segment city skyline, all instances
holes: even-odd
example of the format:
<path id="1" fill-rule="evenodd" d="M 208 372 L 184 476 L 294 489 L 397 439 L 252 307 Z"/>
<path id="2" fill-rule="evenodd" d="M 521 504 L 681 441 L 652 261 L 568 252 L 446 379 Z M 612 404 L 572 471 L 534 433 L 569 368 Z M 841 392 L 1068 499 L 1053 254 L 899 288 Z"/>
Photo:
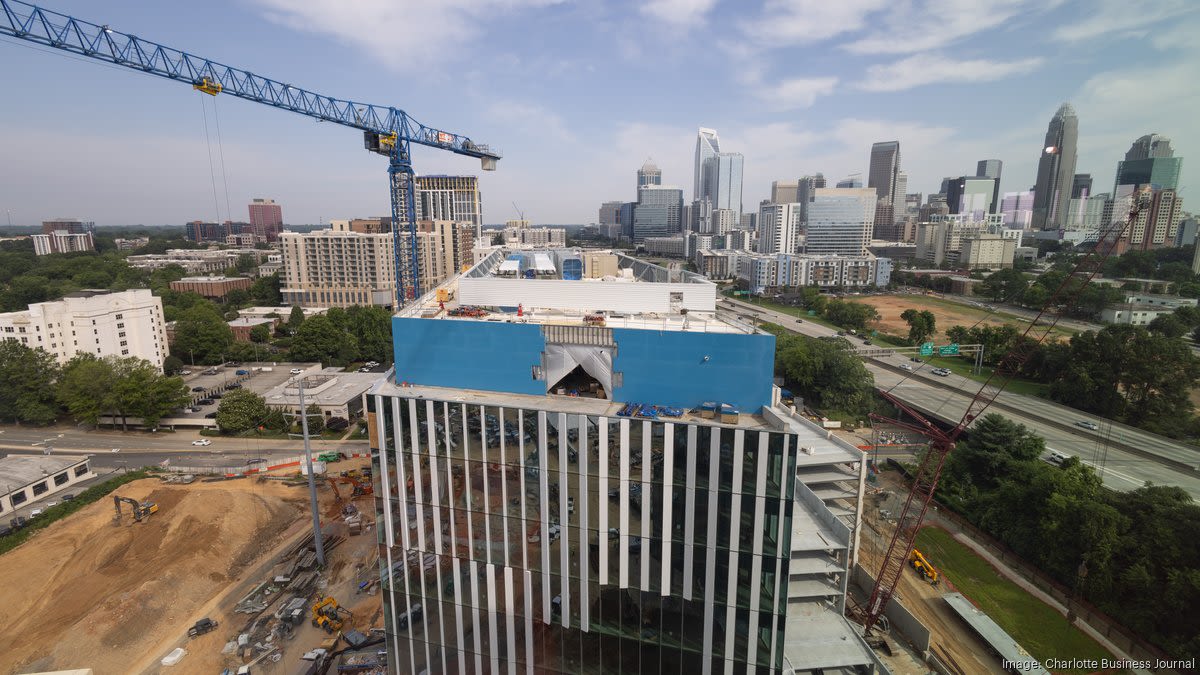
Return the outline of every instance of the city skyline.
<path id="1" fill-rule="evenodd" d="M 1078 171 L 1107 186 L 1131 139 L 1154 132 L 1171 138 L 1177 156 L 1187 157 L 1198 139 L 1186 116 L 1200 66 L 1185 38 L 1198 25 L 1189 3 L 1149 3 L 1139 12 L 1117 3 L 1003 3 L 982 22 L 924 30 L 937 8 L 919 3 L 901 17 L 866 1 L 827 10 L 784 9 L 778 2 L 745 7 L 730 2 L 646 3 L 637 7 L 540 2 L 450 4 L 409 13 L 364 5 L 370 23 L 314 2 L 285 3 L 263 0 L 193 9 L 117 3 L 103 8 L 65 0 L 51 8 L 161 39 L 164 43 L 318 91 L 403 108 L 417 119 L 491 143 L 506 152 L 497 173 L 479 175 L 487 224 L 511 218 L 515 200 L 535 223 L 588 223 L 601 201 L 626 198 L 629 174 L 648 156 L 654 157 L 668 183 L 688 184 L 697 125 L 720 130 L 726 147 L 745 155 L 743 212 L 768 196 L 771 183 L 821 171 L 830 177 L 864 172 L 871 143 L 895 139 L 903 145 L 910 192 L 932 193 L 943 175 L 968 175 L 979 158 L 994 157 L 1006 163 L 1001 192 L 1023 191 L 1033 184 L 1044 123 L 1062 101 L 1071 101 L 1080 118 Z M 200 100 L 193 90 L 4 43 L 0 51 L 22 66 L 5 72 L 5 86 L 37 98 L 36 114 L 21 106 L 1 112 L 11 159 L 0 168 L 0 207 L 27 226 L 66 211 L 104 224 L 182 224 L 190 220 L 238 219 L 250 197 L 272 194 L 294 225 L 387 212 L 386 166 L 363 152 L 355 134 L 222 97 Z M 79 117 L 79 101 L 87 101 L 88 134 L 78 136 L 80 161 L 64 165 L 59 154 L 45 152 Z M 414 154 L 419 174 L 479 174 L 470 160 L 422 150 Z M 424 49 L 434 38 L 489 37 L 498 54 L 485 60 L 468 39 L 450 56 Z M 217 172 L 218 198 L 214 209 L 201 105 L 228 175 Z M 620 80 L 640 105 L 614 112 L 597 95 Z M 448 76 L 470 91 L 447 100 L 432 94 Z M 922 39 L 909 46 L 882 37 L 907 29 Z M 644 58 L 652 52 L 664 77 L 645 78 Z M 545 33 L 543 42 L 504 40 L 516 31 Z M 395 46 L 388 35 L 423 34 L 415 45 Z M 805 79 L 788 74 L 796 58 L 807 62 Z M 714 86 L 735 95 L 712 97 Z M 1163 85 L 1148 89 L 1139 83 L 1150 79 Z"/>

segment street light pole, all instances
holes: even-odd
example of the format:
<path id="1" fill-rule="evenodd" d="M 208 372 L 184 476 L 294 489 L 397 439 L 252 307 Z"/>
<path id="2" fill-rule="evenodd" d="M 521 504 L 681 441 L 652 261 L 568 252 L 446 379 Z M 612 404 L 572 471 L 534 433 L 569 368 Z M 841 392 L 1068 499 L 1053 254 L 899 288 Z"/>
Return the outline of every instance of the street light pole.
<path id="1" fill-rule="evenodd" d="M 307 469 L 311 508 L 313 523 L 315 555 L 318 565 L 324 567 L 325 561 L 319 513 L 319 506 L 314 471 L 314 465 L 311 451 L 304 386 L 305 378 L 301 377 L 299 381 L 299 403 L 301 411 L 301 420 L 305 458 Z"/>

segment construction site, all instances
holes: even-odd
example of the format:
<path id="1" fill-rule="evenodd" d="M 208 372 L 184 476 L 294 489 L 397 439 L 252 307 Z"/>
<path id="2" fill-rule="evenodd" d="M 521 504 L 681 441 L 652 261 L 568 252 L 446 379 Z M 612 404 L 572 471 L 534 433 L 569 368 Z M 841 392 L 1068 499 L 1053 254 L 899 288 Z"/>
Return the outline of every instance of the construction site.
<path id="1" fill-rule="evenodd" d="M 359 459 L 331 464 L 328 474 L 317 479 L 326 565 L 317 565 L 306 480 L 292 469 L 263 474 L 204 477 L 171 475 L 134 481 L 45 529 L 27 543 L 0 557 L 0 576 L 13 582 L 0 589 L 0 599 L 11 619 L 0 640 L 0 671 L 18 673 L 89 668 L 96 674 L 151 673 L 167 670 L 186 672 L 319 672 L 354 662 L 361 665 L 350 672 L 377 672 L 371 649 L 356 653 L 382 625 L 369 460 Z"/>

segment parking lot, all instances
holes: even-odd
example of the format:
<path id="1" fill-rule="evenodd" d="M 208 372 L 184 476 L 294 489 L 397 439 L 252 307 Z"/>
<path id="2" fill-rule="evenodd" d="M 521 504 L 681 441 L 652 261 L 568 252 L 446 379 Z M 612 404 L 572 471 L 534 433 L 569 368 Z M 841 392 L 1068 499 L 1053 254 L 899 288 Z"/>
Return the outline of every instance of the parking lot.
<path id="1" fill-rule="evenodd" d="M 230 385 L 238 385 L 261 395 L 295 376 L 290 372 L 294 369 L 309 370 L 320 370 L 320 364 L 304 363 L 269 363 L 245 363 L 234 365 L 188 368 L 192 373 L 182 376 L 192 398 L 192 409 L 198 408 L 197 412 L 182 412 L 172 416 L 176 418 L 204 418 L 210 414 L 215 414 L 220 401 L 219 397 L 230 391 Z M 207 405 L 197 405 L 197 401 L 211 398 L 213 402 Z M 238 375 L 239 370 L 247 374 Z"/>

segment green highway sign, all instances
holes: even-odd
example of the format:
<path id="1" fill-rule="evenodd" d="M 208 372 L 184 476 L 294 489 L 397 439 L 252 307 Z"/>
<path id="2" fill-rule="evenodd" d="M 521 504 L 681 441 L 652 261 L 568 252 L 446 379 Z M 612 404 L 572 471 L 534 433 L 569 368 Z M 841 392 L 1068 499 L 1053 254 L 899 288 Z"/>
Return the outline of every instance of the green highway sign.
<path id="1" fill-rule="evenodd" d="M 959 345 L 956 343 L 952 343 L 952 344 L 945 346 L 939 348 L 939 355 L 943 356 L 954 355 L 959 355 Z"/>
<path id="2" fill-rule="evenodd" d="M 934 347 L 934 343 L 930 342 L 926 342 L 921 345 L 920 350 L 920 354 L 923 356 L 929 356 L 933 354 Z"/>

